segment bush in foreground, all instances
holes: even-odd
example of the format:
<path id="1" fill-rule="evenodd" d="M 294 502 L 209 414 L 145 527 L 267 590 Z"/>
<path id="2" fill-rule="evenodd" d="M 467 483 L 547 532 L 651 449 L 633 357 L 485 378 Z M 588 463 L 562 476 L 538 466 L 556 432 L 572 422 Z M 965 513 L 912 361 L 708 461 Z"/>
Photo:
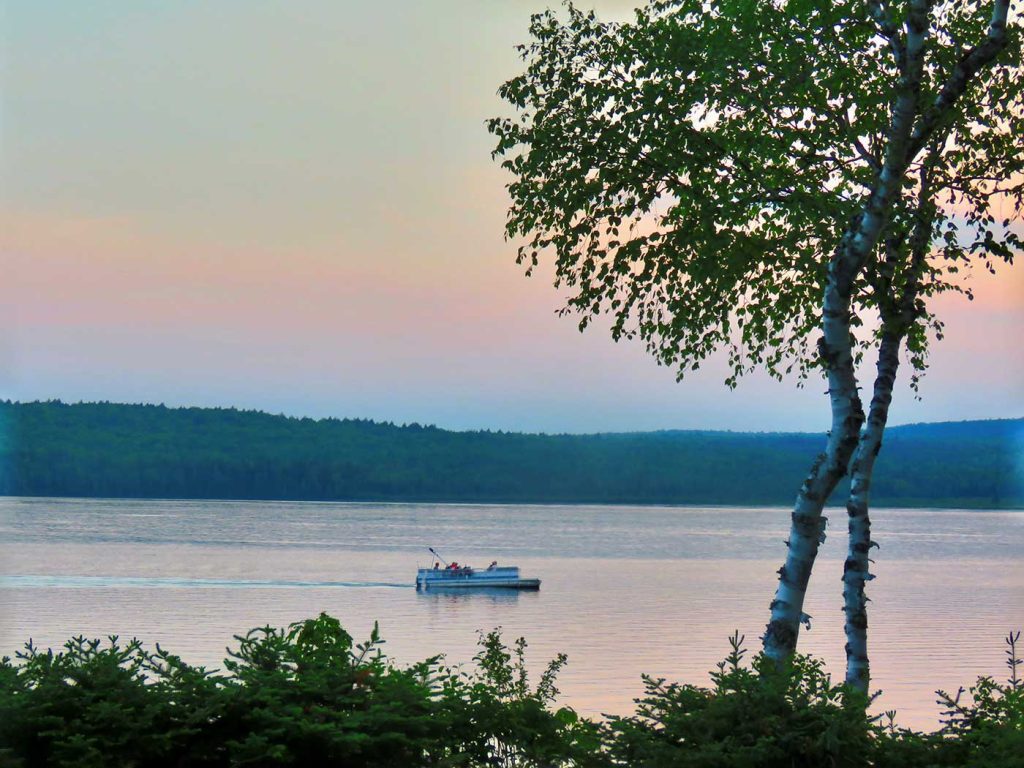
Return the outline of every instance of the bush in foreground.
<path id="1" fill-rule="evenodd" d="M 758 655 L 749 667 L 743 664 L 742 638 L 733 636 L 731 653 L 713 674 L 710 689 L 646 678 L 646 692 L 633 715 L 593 723 L 568 708 L 555 708 L 556 678 L 566 659 L 560 655 L 549 664 L 535 687 L 529 683 L 524 662 L 525 641 L 507 645 L 498 631 L 482 634 L 471 671 L 449 668 L 437 657 L 402 668 L 384 656 L 376 627 L 366 643 L 356 643 L 335 618 L 323 614 L 285 629 L 261 627 L 237 637 L 221 673 L 191 666 L 158 646 L 150 652 L 137 641 L 72 639 L 58 652 L 32 647 L 0 662 L 0 766 L 374 766 L 705 766 L 709 768 L 831 766 L 1024 766 L 1024 688 L 1018 675 L 1017 634 L 1009 637 L 1010 680 L 1004 685 L 984 677 L 966 693 L 939 696 L 945 707 L 944 726 L 934 734 L 916 733 L 868 718 L 865 699 L 832 682 L 819 661 L 797 656 L 787 669 L 777 670 Z"/>
<path id="2" fill-rule="evenodd" d="M 220 674 L 189 665 L 160 647 L 148 652 L 139 641 L 71 639 L 59 653 L 31 646 L 0 664 L 0 766 L 268 766 L 291 765 L 354 766 L 460 766 L 585 764 L 599 752 L 598 727 L 567 709 L 553 710 L 555 676 L 566 658 L 553 660 L 535 688 L 530 688 L 523 660 L 524 640 L 509 649 L 497 631 L 482 636 L 472 673 L 446 668 L 437 657 L 403 668 L 384 657 L 376 627 L 367 643 L 357 644 L 335 618 L 323 614 L 283 630 L 264 626 L 239 637 Z"/>

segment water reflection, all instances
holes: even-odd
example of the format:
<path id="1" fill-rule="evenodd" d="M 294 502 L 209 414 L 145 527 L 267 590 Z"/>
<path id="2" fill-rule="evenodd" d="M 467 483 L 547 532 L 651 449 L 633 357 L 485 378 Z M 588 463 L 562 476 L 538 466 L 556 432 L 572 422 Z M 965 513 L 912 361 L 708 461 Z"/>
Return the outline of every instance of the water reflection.
<path id="1" fill-rule="evenodd" d="M 158 588 L 162 587 L 183 588 L 285 589 L 316 588 L 371 588 L 412 589 L 412 585 L 406 583 L 359 581 L 262 580 L 241 579 L 133 577 L 84 575 L 70 576 L 22 575 L 0 575 L 0 587 L 59 587 L 82 588 L 111 587 L 138 588 Z"/>
<path id="2" fill-rule="evenodd" d="M 487 601 L 497 604 L 511 604 L 523 599 L 537 598 L 540 590 L 530 590 L 524 595 L 523 590 L 493 587 L 451 588 L 442 585 L 417 590 L 417 594 L 422 598 L 446 603 L 452 605 L 474 601 Z"/>

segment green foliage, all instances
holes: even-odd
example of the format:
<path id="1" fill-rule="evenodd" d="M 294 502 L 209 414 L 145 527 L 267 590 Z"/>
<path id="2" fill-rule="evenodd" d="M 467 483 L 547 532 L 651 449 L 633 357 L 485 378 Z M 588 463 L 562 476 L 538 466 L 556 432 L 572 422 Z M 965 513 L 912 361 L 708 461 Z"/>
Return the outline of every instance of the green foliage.
<path id="1" fill-rule="evenodd" d="M 281 629 L 260 627 L 238 636 L 221 673 L 193 667 L 159 647 L 149 652 L 137 641 L 71 639 L 60 651 L 40 650 L 30 644 L 13 659 L 0 660 L 0 766 L 14 768 L 101 766 L 446 766 L 454 768 L 569 766 L 603 768 L 614 766 L 749 768 L 876 765 L 880 768 L 924 768 L 928 766 L 1024 766 L 1024 694 L 1016 648 L 1019 632 L 1007 639 L 1011 677 L 1005 685 L 984 677 L 971 689 L 969 701 L 939 693 L 946 712 L 943 728 L 929 735 L 895 727 L 892 712 L 880 723 L 865 715 L 866 698 L 832 682 L 819 661 L 798 655 L 782 670 L 759 655 L 750 666 L 744 664 L 743 638 L 733 635 L 730 653 L 712 674 L 711 688 L 648 679 L 635 714 L 594 723 L 566 707 L 555 709 L 557 675 L 567 660 L 559 654 L 532 686 L 526 672 L 526 642 L 520 638 L 508 647 L 499 631 L 482 633 L 472 669 L 451 668 L 436 658 L 398 668 L 384 654 L 376 627 L 367 642 L 357 644 L 336 619 L 325 614 Z"/>
<path id="2" fill-rule="evenodd" d="M 558 694 L 555 684 L 558 673 L 566 663 L 566 655 L 560 654 L 548 664 L 535 688 L 530 687 L 525 662 L 526 641 L 520 637 L 509 649 L 498 630 L 481 634 L 478 654 L 474 657 L 475 669 L 470 673 L 456 672 L 447 677 L 443 701 L 455 727 L 454 734 L 462 745 L 461 752 L 451 760 L 452 764 L 463 765 L 511 766 L 603 765 L 598 727 L 577 715 L 571 708 L 563 707 L 553 711 L 551 706 Z"/>
<path id="3" fill-rule="evenodd" d="M 942 748 L 954 758 L 979 768 L 1024 767 L 1024 682 L 1021 678 L 1021 667 L 1024 663 L 1018 655 L 1017 646 L 1021 635 L 1019 631 L 1010 633 L 1006 639 L 1007 649 L 1007 665 L 1011 675 L 1004 685 L 989 677 L 983 677 L 967 691 L 969 699 L 965 700 L 963 687 L 953 697 L 942 691 L 938 692 L 939 702 L 944 708 Z"/>
<path id="4" fill-rule="evenodd" d="M 3 721 L 2 744 L 26 766 L 179 765 L 185 759 L 192 765 L 309 765 L 383 766 L 423 764 L 429 748 L 439 743 L 429 686 L 423 674 L 431 662 L 401 670 L 390 665 L 378 651 L 380 642 L 375 630 L 367 644 L 355 646 L 335 618 L 324 615 L 281 630 L 263 626 L 236 638 L 238 646 L 225 662 L 227 676 L 188 666 L 165 651 L 147 652 L 136 639 L 123 646 L 112 636 L 106 644 L 75 637 L 60 653 L 42 652 L 30 645 L 17 656 L 22 663 L 15 666 L 4 660 Z"/>
<path id="5" fill-rule="evenodd" d="M 793 480 L 806 472 L 806 457 L 820 450 L 821 436 L 812 434 L 697 432 L 585 435 L 534 435 L 494 432 L 455 432 L 417 425 L 399 426 L 359 420 L 301 419 L 232 410 L 110 404 L 0 403 L 0 495 L 112 497 L 598 503 L 790 504 L 795 490 Z M 887 430 L 886 458 L 873 483 L 872 498 L 877 504 L 985 507 L 1024 506 L 1024 470 L 1015 459 L 1024 436 L 1024 420 L 914 425 Z"/>
<path id="6" fill-rule="evenodd" d="M 608 721 L 604 740 L 614 764 L 658 768 L 786 768 L 826 766 L 875 766 L 879 768 L 919 768 L 945 766 L 1012 767 L 1024 765 L 1024 687 L 1017 671 L 1021 661 L 1014 655 L 1018 632 L 1008 638 L 1011 678 L 1002 686 L 986 676 L 970 689 L 970 702 L 961 702 L 963 690 L 953 698 L 939 691 L 940 702 L 946 709 L 942 729 L 926 734 L 894 726 L 895 711 L 876 719 L 866 714 L 868 700 L 856 690 L 832 682 L 819 660 L 795 654 L 782 669 L 759 653 L 749 668 L 742 665 L 744 638 L 733 635 L 730 654 L 712 675 L 713 687 L 705 688 L 645 678 L 646 690 L 635 715 Z"/>
<path id="7" fill-rule="evenodd" d="M 636 715 L 610 722 L 612 753 L 619 764 L 651 766 L 692 766 L 696 768 L 724 768 L 733 766 L 812 767 L 825 765 L 854 766 L 869 765 L 877 746 L 865 711 L 866 699 L 842 686 L 833 684 L 820 661 L 794 654 L 782 668 L 759 653 L 750 669 L 742 665 L 744 639 L 737 634 L 731 638 L 731 653 L 712 675 L 712 689 L 645 678 L 646 696 L 639 701 Z"/>
<path id="8" fill-rule="evenodd" d="M 266 626 L 237 637 L 238 647 L 224 663 L 230 677 L 225 689 L 230 694 L 213 722 L 226 750 L 229 764 L 270 765 L 305 764 L 383 766 L 420 764 L 429 746 L 436 741 L 437 732 L 424 673 L 429 663 L 401 670 L 389 665 L 380 651 L 381 642 L 376 627 L 367 643 L 356 645 L 335 618 L 323 614 L 317 619 L 294 624 L 286 632 Z"/>
<path id="9" fill-rule="evenodd" d="M 368 641 L 357 645 L 335 618 L 323 614 L 285 629 L 261 626 L 237 637 L 220 674 L 193 667 L 159 648 L 147 652 L 139 641 L 71 639 L 60 652 L 41 651 L 29 643 L 14 662 L 5 657 L 0 665 L 0 765 L 23 766 L 243 766 L 319 765 L 326 766 L 536 766 L 567 761 L 584 766 L 598 750 L 597 728 L 566 708 L 553 712 L 548 706 L 556 696 L 555 677 L 566 661 L 563 655 L 552 661 L 534 690 L 529 687 L 523 657 L 525 641 L 516 641 L 514 662 L 497 631 L 482 637 L 475 671 L 445 669 L 435 657 L 401 669 L 386 659 L 376 625 Z"/>
<path id="10" fill-rule="evenodd" d="M 856 329 L 911 283 L 923 282 L 907 330 L 913 368 L 924 369 L 928 328 L 942 329 L 925 304 L 928 296 L 964 287 L 957 281 L 973 259 L 991 267 L 1019 252 L 1023 186 L 1018 174 L 1024 165 L 1019 138 L 1024 128 L 1020 21 L 1012 16 L 996 64 L 960 78 L 968 52 L 982 47 L 993 6 L 989 1 L 922 3 L 928 35 L 919 73 L 908 72 L 905 28 L 914 3 L 830 2 L 704 2 L 700 0 L 650 0 L 627 22 L 605 22 L 571 4 L 531 16 L 530 41 L 519 48 L 525 69 L 499 89 L 515 113 L 487 124 L 497 141 L 494 154 L 511 176 L 507 235 L 520 243 L 518 259 L 531 273 L 543 257 L 552 260 L 557 283 L 584 329 L 600 314 L 609 315 L 614 338 L 640 338 L 661 363 L 676 368 L 680 378 L 718 349 L 727 349 L 732 371 L 726 383 L 759 366 L 776 376 L 794 370 L 803 375 L 819 362 L 811 334 L 821 326 L 826 268 L 876 201 L 887 167 L 902 183 L 881 211 L 883 248 L 873 244 L 852 277 L 851 321 Z M 908 141 L 893 135 L 896 106 L 910 88 L 912 123 Z M 916 222 L 924 217 L 925 265 L 910 259 Z M 857 341 L 866 346 L 873 336 L 865 331 Z M 962 80 L 966 93 L 948 86 Z"/>
<path id="11" fill-rule="evenodd" d="M 14 754 L 27 766 L 53 765 L 57 766 L 158 765 L 175 738 L 171 702 L 157 689 L 146 684 L 152 657 L 134 640 L 123 646 L 114 635 L 106 643 L 77 636 L 66 643 L 62 652 L 41 651 L 30 643 L 17 655 L 22 664 L 14 668 L 6 657 L 2 664 L 4 689 L 0 705 L 0 755 Z"/>

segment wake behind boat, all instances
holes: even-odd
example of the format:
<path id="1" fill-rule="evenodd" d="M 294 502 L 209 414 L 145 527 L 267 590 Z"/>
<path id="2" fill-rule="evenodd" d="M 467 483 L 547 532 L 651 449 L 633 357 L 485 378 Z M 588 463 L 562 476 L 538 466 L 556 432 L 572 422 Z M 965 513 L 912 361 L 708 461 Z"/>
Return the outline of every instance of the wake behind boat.
<path id="1" fill-rule="evenodd" d="M 540 580 L 535 578 L 521 578 L 519 566 L 499 566 L 496 560 L 485 568 L 479 569 L 453 562 L 448 564 L 431 547 L 430 551 L 435 558 L 432 568 L 418 568 L 416 579 L 416 589 L 462 589 L 479 587 L 536 590 L 540 589 Z"/>

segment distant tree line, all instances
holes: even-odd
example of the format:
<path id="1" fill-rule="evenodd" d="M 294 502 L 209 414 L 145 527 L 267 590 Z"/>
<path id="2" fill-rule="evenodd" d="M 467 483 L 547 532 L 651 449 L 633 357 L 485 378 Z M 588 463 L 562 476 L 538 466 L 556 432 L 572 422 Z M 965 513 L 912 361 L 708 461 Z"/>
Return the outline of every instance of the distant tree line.
<path id="1" fill-rule="evenodd" d="M 551 435 L 480 431 L 455 432 L 418 424 L 400 425 L 357 419 L 308 419 L 221 408 L 168 408 L 161 405 L 0 401 L 0 495 L 159 498 L 677 504 L 789 504 L 794 496 L 793 478 L 800 477 L 808 455 L 820 449 L 820 434 L 687 431 L 581 435 Z M 1024 507 L 1024 419 L 910 425 L 893 428 L 886 434 L 887 463 L 879 468 L 873 496 L 880 505 L 991 508 Z"/>

